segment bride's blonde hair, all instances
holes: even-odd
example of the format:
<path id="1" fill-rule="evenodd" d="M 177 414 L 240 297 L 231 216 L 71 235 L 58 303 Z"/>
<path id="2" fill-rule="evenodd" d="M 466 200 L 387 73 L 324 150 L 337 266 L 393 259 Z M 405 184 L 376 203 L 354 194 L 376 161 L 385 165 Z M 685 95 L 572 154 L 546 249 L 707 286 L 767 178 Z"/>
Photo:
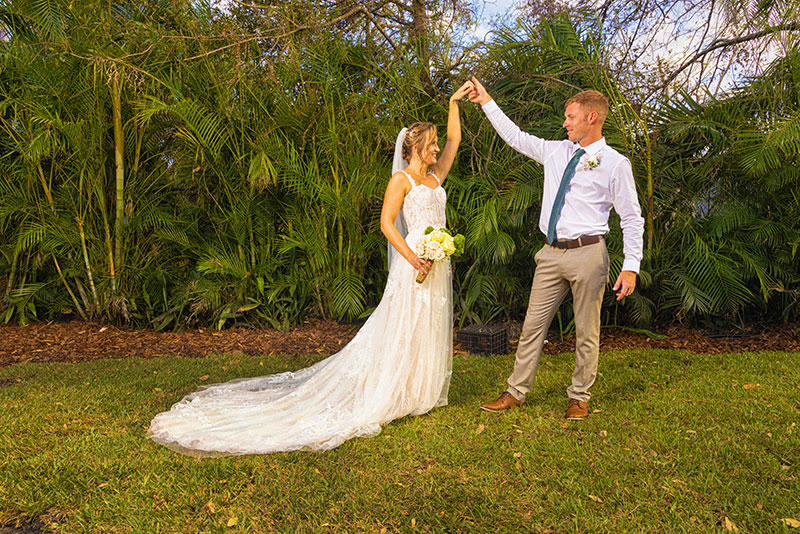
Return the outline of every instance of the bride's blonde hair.
<path id="1" fill-rule="evenodd" d="M 402 147 L 402 156 L 406 161 L 410 161 L 412 152 L 412 147 L 418 145 L 427 146 L 436 135 L 437 131 L 436 126 L 429 122 L 415 122 L 408 126 Z"/>

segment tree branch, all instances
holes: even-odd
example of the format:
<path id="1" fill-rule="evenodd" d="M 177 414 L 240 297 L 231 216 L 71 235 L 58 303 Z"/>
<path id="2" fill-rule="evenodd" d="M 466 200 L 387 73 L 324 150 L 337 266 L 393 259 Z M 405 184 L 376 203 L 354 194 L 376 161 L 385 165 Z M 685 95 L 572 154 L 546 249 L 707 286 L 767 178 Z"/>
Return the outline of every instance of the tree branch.
<path id="1" fill-rule="evenodd" d="M 265 34 L 257 35 L 222 46 L 207 52 L 184 59 L 188 61 L 208 56 L 226 49 L 255 40 L 264 39 L 281 39 L 302 31 L 319 28 L 324 28 L 333 25 L 358 13 L 364 13 L 377 28 L 393 49 L 398 48 L 370 11 L 360 5 L 358 5 L 342 15 L 317 26 L 308 25 L 300 26 L 294 29 L 278 35 L 269 35 Z M 265 9 L 272 6 L 262 6 L 244 3 L 239 0 L 234 0 L 237 4 L 256 9 Z"/>
<path id="2" fill-rule="evenodd" d="M 468 47 L 462 50 L 462 52 L 458 58 L 455 62 L 446 66 L 446 70 L 451 73 L 452 73 L 462 65 L 469 54 L 481 47 L 485 47 L 486 43 L 483 41 L 479 41 Z"/>
<path id="3" fill-rule="evenodd" d="M 383 27 L 371 12 L 362 6 L 360 6 L 361 11 L 366 15 L 383 36 L 386 41 L 391 45 L 392 49 L 396 50 L 397 46 L 396 45 Z"/>
<path id="4" fill-rule="evenodd" d="M 655 92 L 663 89 L 668 85 L 682 72 L 687 68 L 701 59 L 711 52 L 719 49 L 754 40 L 775 33 L 785 31 L 800 31 L 800 22 L 790 22 L 738 37 L 727 39 L 718 38 L 704 49 L 696 53 L 690 58 L 682 63 L 680 67 L 674 71 L 653 91 L 648 95 L 648 99 Z"/>

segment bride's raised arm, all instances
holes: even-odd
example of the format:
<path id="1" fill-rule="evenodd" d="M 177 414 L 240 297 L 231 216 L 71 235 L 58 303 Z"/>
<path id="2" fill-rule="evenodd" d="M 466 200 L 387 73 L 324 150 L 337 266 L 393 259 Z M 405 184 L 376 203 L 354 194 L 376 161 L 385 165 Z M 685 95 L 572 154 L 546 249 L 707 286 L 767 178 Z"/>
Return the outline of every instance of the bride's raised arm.
<path id="1" fill-rule="evenodd" d="M 472 81 L 467 81 L 449 98 L 449 105 L 446 143 L 436 163 L 430 168 L 443 183 L 452 166 L 461 140 L 461 128 L 460 113 L 458 101 L 469 93 L 473 86 Z"/>

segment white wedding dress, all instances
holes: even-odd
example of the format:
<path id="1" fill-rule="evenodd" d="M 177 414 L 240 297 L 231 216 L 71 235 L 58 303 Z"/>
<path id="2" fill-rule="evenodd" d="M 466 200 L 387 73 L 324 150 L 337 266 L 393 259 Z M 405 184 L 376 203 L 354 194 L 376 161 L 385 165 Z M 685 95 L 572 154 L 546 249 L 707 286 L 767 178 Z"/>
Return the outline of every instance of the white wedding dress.
<path id="1" fill-rule="evenodd" d="M 452 367 L 452 297 L 450 259 L 435 262 L 424 283 L 415 283 L 416 271 L 401 255 L 394 254 L 383 296 L 376 309 L 353 339 L 339 352 L 305 369 L 268 376 L 241 379 L 209 386 L 189 395 L 153 419 L 147 434 L 149 438 L 182 454 L 204 456 L 257 454 L 304 449 L 328 450 L 356 436 L 376 436 L 382 424 L 404 416 L 424 414 L 433 408 L 446 405 Z M 416 186 L 409 176 L 413 187 L 404 200 L 402 210 L 408 230 L 406 239 L 412 250 L 427 226 L 445 227 L 446 194 L 441 185 L 434 189 L 422 184 Z"/>

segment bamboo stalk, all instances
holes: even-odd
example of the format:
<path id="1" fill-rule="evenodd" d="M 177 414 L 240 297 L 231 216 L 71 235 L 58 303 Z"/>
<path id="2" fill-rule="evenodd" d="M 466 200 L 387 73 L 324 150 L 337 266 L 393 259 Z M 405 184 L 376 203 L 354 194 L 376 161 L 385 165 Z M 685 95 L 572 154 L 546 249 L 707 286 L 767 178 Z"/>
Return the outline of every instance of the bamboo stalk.
<path id="1" fill-rule="evenodd" d="M 116 283 L 116 276 L 114 259 L 112 247 L 112 241 L 109 227 L 108 223 L 107 218 L 104 211 L 104 225 L 105 237 L 108 255 L 109 267 L 109 271 L 113 293 L 116 294 L 117 290 Z"/>
<path id="2" fill-rule="evenodd" d="M 99 314 L 100 308 L 100 304 L 93 278 L 93 274 L 88 255 L 86 244 L 83 220 L 76 216 L 75 219 L 78 225 L 83 257 L 87 273 L 87 276 L 95 307 L 95 309 Z"/>
<path id="3" fill-rule="evenodd" d="M 105 238 L 105 243 L 107 251 L 108 257 L 109 272 L 112 289 L 112 294 L 116 294 L 117 290 L 116 281 L 116 274 L 111 233 L 108 218 L 106 199 L 102 191 L 102 187 L 98 186 L 95 191 L 99 203 L 100 209 L 103 219 L 103 226 Z"/>
<path id="4" fill-rule="evenodd" d="M 81 307 L 74 293 L 68 284 L 65 278 L 55 255 L 56 254 L 50 253 L 53 260 L 60 278 L 72 300 L 78 312 L 84 321 L 89 321 L 84 311 Z"/>
<path id="5" fill-rule="evenodd" d="M 80 280 L 77 276 L 74 276 L 74 281 L 80 297 L 84 304 L 84 310 L 90 310 L 91 305 L 87 296 L 84 288 Z M 93 318 L 93 313 L 89 315 Z"/>
<path id="6" fill-rule="evenodd" d="M 51 189 L 44 175 L 42 167 L 41 166 L 41 162 L 37 163 L 38 176 L 40 180 L 51 210 L 54 211 L 54 201 L 52 196 Z"/>
<path id="7" fill-rule="evenodd" d="M 122 269 L 122 241 L 124 214 L 124 187 L 125 183 L 124 162 L 124 135 L 121 114 L 121 87 L 119 77 L 120 75 L 119 70 L 112 78 L 112 100 L 115 147 L 116 179 L 116 208 L 114 226 L 115 224 L 114 239 L 115 243 L 114 262 L 117 268 L 117 272 L 121 273 Z"/>
<path id="8" fill-rule="evenodd" d="M 10 297 L 10 293 L 13 286 L 14 279 L 16 275 L 17 268 L 19 256 L 19 251 L 15 250 L 12 260 L 11 265 L 10 272 L 5 292 L 5 300 L 8 301 Z"/>
<path id="9" fill-rule="evenodd" d="M 144 136 L 143 128 L 139 127 L 136 131 L 136 145 L 133 164 L 132 171 L 135 175 L 138 173 L 140 160 L 141 150 L 143 140 Z"/>

